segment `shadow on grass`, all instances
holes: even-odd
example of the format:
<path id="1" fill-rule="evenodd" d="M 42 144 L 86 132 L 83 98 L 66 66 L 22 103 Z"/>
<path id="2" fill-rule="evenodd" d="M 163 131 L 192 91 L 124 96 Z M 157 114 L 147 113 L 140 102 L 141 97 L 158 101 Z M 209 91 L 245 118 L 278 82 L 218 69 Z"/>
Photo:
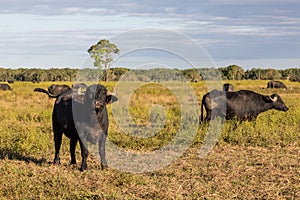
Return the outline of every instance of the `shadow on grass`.
<path id="1" fill-rule="evenodd" d="M 36 165 L 40 165 L 47 162 L 45 158 L 38 159 L 31 156 L 29 156 L 23 155 L 17 152 L 13 151 L 9 149 L 4 148 L 0 148 L 0 159 L 6 159 L 6 158 L 10 160 L 16 160 L 23 161 L 28 163 L 32 162 L 36 164 Z"/>

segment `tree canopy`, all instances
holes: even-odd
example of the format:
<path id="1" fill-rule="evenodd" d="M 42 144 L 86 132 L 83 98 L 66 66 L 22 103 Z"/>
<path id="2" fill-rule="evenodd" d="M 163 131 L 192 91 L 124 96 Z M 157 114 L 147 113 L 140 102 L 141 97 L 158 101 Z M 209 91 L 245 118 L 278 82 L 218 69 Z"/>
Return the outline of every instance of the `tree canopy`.
<path id="1" fill-rule="evenodd" d="M 94 66 L 103 69 L 105 69 L 105 81 L 108 81 L 109 77 L 109 72 L 110 66 L 113 61 L 113 54 L 118 54 L 120 50 L 119 50 L 117 46 L 109 41 L 110 40 L 103 39 L 98 42 L 98 43 L 93 45 L 88 49 L 88 53 L 89 53 L 92 59 L 94 59 Z"/>
<path id="2" fill-rule="evenodd" d="M 219 68 L 219 70 L 221 73 L 223 77 L 223 79 L 232 80 L 240 80 L 244 78 L 245 74 L 244 70 L 240 66 L 236 65 L 230 65 L 224 68 Z"/>
<path id="3" fill-rule="evenodd" d="M 139 81 L 160 81 L 185 80 L 193 82 L 204 80 L 210 80 L 220 75 L 225 80 L 234 80 L 249 79 L 254 80 L 258 79 L 265 80 L 281 80 L 300 81 L 300 68 L 291 68 L 283 70 L 253 68 L 245 71 L 238 67 L 229 66 L 216 70 L 212 70 L 209 68 L 198 68 L 179 70 L 181 69 L 162 69 L 158 68 L 154 69 L 144 69 L 112 68 L 109 69 L 109 80 L 118 81 L 124 74 L 129 72 L 134 73 Z M 98 75 L 99 70 L 95 68 L 76 69 L 72 68 L 53 68 L 49 69 L 27 68 L 12 69 L 0 68 L 0 82 L 27 81 L 35 82 L 52 81 L 81 81 L 76 79 L 77 74 L 80 70 L 84 70 L 84 74 L 86 74 L 87 78 L 94 80 Z M 100 81 L 105 81 L 105 77 L 101 77 Z"/>

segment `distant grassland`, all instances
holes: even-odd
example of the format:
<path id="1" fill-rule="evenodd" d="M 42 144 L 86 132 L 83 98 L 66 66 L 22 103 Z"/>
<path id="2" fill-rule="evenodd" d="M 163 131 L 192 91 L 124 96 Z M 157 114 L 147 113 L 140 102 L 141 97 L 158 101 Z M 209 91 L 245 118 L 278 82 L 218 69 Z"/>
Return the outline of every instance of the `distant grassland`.
<path id="1" fill-rule="evenodd" d="M 10 84 L 14 91 L 0 91 L 0 170 L 2 174 L 0 178 L 0 199 L 56 199 L 160 199 L 164 198 L 187 199 L 203 198 L 212 199 L 231 199 L 235 198 L 246 199 L 276 199 L 281 198 L 300 199 L 300 83 L 284 81 L 289 89 L 266 89 L 267 81 L 256 81 L 245 80 L 241 81 L 228 81 L 234 85 L 235 90 L 248 89 L 267 95 L 278 93 L 289 108 L 289 112 L 283 112 L 271 110 L 259 115 L 256 122 L 245 122 L 238 126 L 237 130 L 232 130 L 233 122 L 229 121 L 225 122 L 217 144 L 207 157 L 199 158 L 198 153 L 209 126 L 201 124 L 190 148 L 182 157 L 165 169 L 148 173 L 134 174 L 118 171 L 110 168 L 102 172 L 96 159 L 91 155 L 88 160 L 89 170 L 83 173 L 79 172 L 77 168 L 69 165 L 69 140 L 64 137 L 61 154 L 61 166 L 54 166 L 50 164 L 54 156 L 54 146 L 51 119 L 54 100 L 49 98 L 44 94 L 32 92 L 35 87 L 47 88 L 50 84 L 67 84 L 71 86 L 72 82 L 43 82 L 39 83 L 17 82 Z M 108 105 L 110 122 L 109 135 L 109 140 L 120 147 L 132 151 L 151 151 L 165 146 L 174 136 L 180 124 L 181 108 L 176 95 L 158 83 L 147 83 L 135 91 L 128 102 L 131 119 L 136 125 L 145 126 L 150 124 L 149 110 L 155 105 L 162 105 L 165 109 L 165 123 L 156 134 L 148 138 L 135 137 L 120 128 L 114 120 L 111 105 Z M 202 96 L 208 91 L 205 82 L 189 83 L 194 90 L 199 104 L 199 115 Z M 112 92 L 117 82 L 103 83 Z M 82 160 L 77 146 L 77 163 Z"/>

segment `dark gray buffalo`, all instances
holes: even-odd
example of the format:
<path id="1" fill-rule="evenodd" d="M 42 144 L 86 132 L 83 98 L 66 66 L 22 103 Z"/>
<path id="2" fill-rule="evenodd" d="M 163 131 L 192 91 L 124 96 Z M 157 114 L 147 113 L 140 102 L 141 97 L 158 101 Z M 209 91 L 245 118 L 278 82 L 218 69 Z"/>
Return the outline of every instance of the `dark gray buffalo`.
<path id="1" fill-rule="evenodd" d="M 68 92 L 72 92 L 71 86 L 70 88 L 68 85 L 59 85 L 53 84 L 47 88 L 49 89 L 47 90 L 40 88 L 35 88 L 34 91 L 37 92 L 41 92 L 47 94 L 48 96 L 52 98 L 56 98 L 62 94 Z"/>
<path id="2" fill-rule="evenodd" d="M 71 88 L 71 87 L 67 85 L 60 85 L 52 84 L 52 85 L 48 87 L 48 92 L 53 95 L 59 95 L 72 89 Z"/>
<path id="3" fill-rule="evenodd" d="M 278 94 L 273 94 L 269 96 L 256 93 L 252 91 L 246 90 L 242 90 L 235 92 L 226 92 L 215 90 L 204 95 L 202 100 L 201 111 L 201 121 L 208 121 L 218 116 L 227 119 L 231 119 L 236 118 L 241 121 L 246 120 L 255 120 L 259 114 L 266 111 L 271 109 L 275 109 L 281 111 L 287 111 L 288 107 L 284 103 L 281 98 Z M 203 120 L 203 107 L 205 107 L 207 115 Z"/>
<path id="4" fill-rule="evenodd" d="M 84 98 L 79 100 L 73 97 L 70 92 L 65 92 L 58 96 L 55 102 L 52 117 L 52 123 L 54 135 L 55 151 L 54 163 L 59 165 L 60 161 L 59 153 L 62 140 L 62 135 L 65 134 L 70 140 L 70 144 L 71 164 L 76 164 L 76 159 L 75 154 L 76 144 L 79 142 L 81 150 L 82 161 L 80 169 L 82 171 L 87 169 L 87 159 L 88 155 L 87 142 L 94 144 L 98 143 L 100 157 L 101 159 L 101 167 L 106 169 L 107 165 L 105 154 L 105 143 L 108 132 L 109 121 L 106 106 L 106 104 L 112 101 L 112 99 L 117 99 L 112 95 L 108 95 L 106 87 L 99 84 L 95 84 L 88 87 L 84 95 Z"/>
<path id="5" fill-rule="evenodd" d="M 267 88 L 280 88 L 287 89 L 286 85 L 282 82 L 280 81 L 270 81 L 269 83 L 268 81 Z"/>
<path id="6" fill-rule="evenodd" d="M 0 86 L 0 90 L 12 90 L 12 89 L 9 85 L 5 83 L 1 83 Z"/>

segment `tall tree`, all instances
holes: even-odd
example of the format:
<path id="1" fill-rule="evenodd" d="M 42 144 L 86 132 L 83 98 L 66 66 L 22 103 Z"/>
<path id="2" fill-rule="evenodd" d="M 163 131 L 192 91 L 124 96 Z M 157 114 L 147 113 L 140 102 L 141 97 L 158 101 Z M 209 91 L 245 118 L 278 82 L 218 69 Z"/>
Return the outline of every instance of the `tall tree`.
<path id="1" fill-rule="evenodd" d="M 118 48 L 115 44 L 109 42 L 111 41 L 104 39 L 103 39 L 98 42 L 98 43 L 91 46 L 88 50 L 88 52 L 90 55 L 94 60 L 94 66 L 99 68 L 102 69 L 104 68 L 105 72 L 105 81 L 108 81 L 109 76 L 109 72 L 110 66 L 113 61 L 113 54 L 118 54 L 120 50 Z"/>
<path id="2" fill-rule="evenodd" d="M 239 80 L 243 79 L 245 74 L 244 70 L 240 66 L 236 65 L 230 65 L 224 68 L 221 68 L 219 69 L 222 74 L 223 74 L 223 78 L 227 79 L 228 80 Z"/>
<path id="3" fill-rule="evenodd" d="M 200 74 L 199 69 L 191 68 L 193 69 L 187 69 L 183 70 L 183 74 L 185 77 L 187 79 L 192 82 L 197 82 L 201 80 L 202 79 Z"/>

